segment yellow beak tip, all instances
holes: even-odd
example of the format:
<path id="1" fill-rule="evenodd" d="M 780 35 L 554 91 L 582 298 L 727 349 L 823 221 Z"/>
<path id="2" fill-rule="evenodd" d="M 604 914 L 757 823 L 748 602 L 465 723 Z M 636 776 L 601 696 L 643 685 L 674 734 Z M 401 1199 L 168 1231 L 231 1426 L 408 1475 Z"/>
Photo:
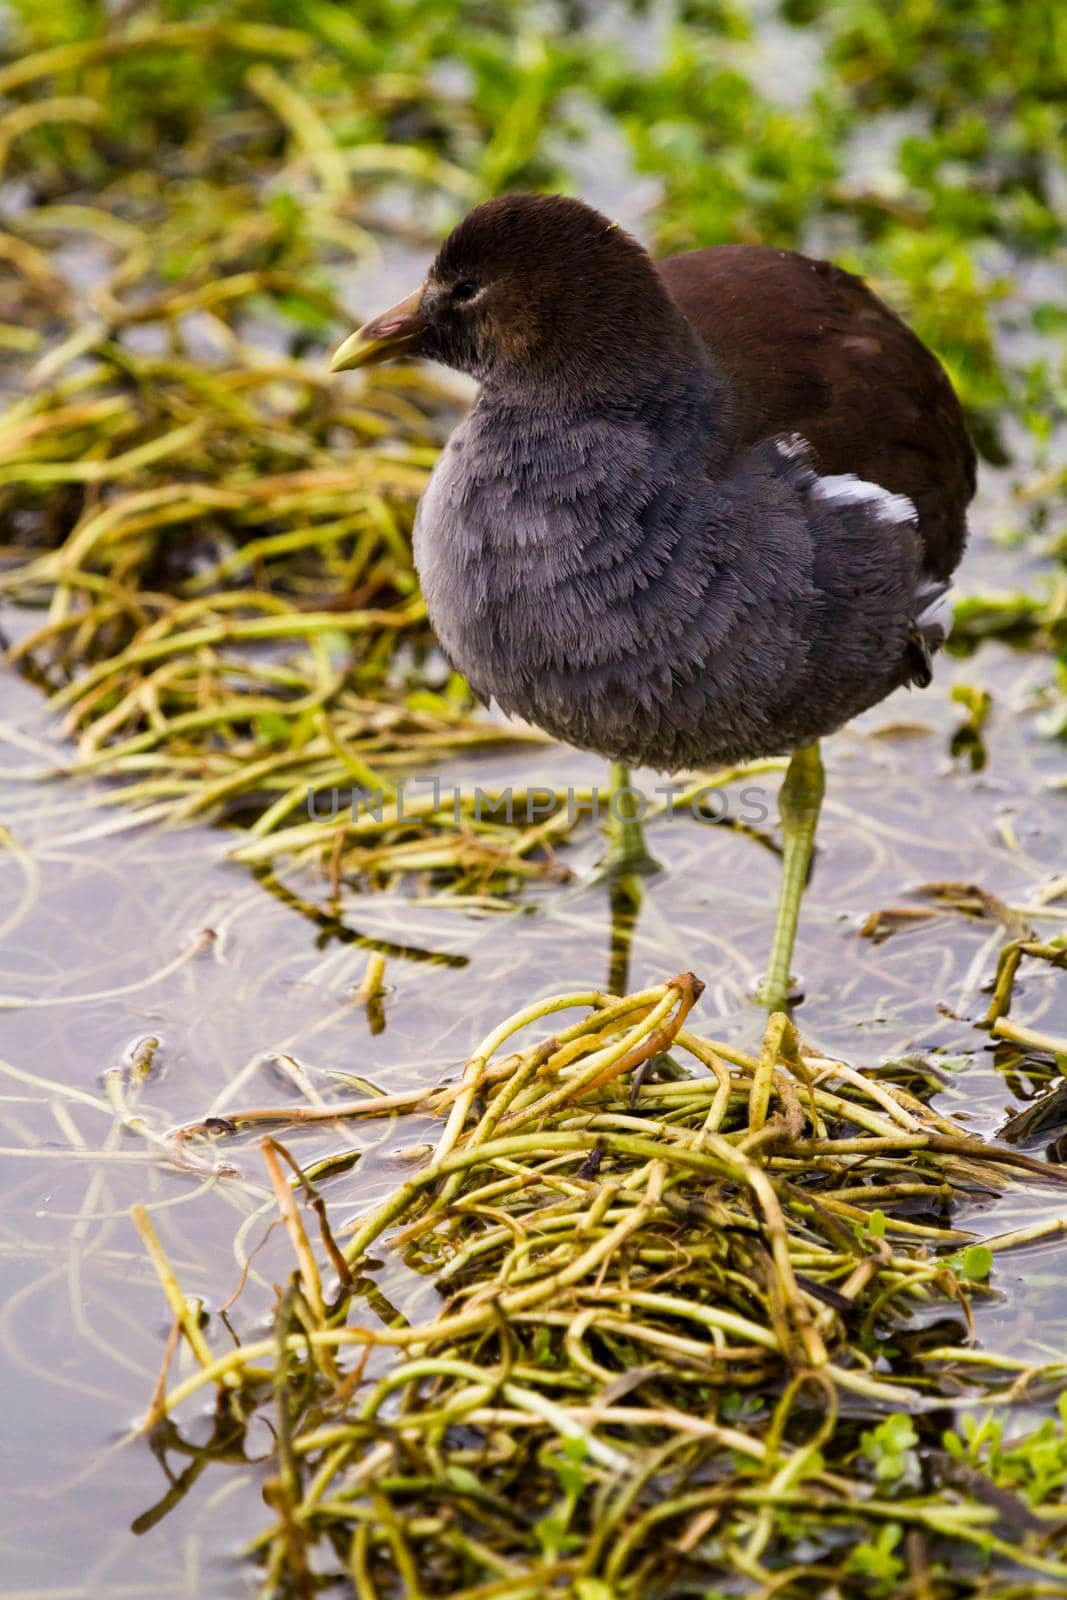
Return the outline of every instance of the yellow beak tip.
<path id="1" fill-rule="evenodd" d="M 335 351 L 330 361 L 330 372 L 336 373 L 391 360 L 401 355 L 416 354 L 424 326 L 420 313 L 425 287 L 424 283 L 405 299 L 352 333 Z"/>
<path id="2" fill-rule="evenodd" d="M 329 371 L 334 374 L 359 367 L 374 350 L 373 343 L 363 339 L 361 331 L 356 331 L 335 350 L 330 360 Z"/>

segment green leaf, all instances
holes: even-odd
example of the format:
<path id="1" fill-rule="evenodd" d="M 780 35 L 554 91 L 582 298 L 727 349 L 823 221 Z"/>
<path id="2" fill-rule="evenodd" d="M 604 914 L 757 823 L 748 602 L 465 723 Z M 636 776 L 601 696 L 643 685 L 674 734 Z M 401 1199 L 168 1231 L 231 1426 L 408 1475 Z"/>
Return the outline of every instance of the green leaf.
<path id="1" fill-rule="evenodd" d="M 905 1563 L 892 1554 L 903 1533 L 900 1525 L 890 1523 L 881 1528 L 873 1541 L 856 1545 L 849 1558 L 847 1569 L 872 1581 L 877 1593 L 884 1595 L 894 1594 L 905 1571 Z"/>
<path id="2" fill-rule="evenodd" d="M 279 712 L 267 711 L 258 714 L 253 721 L 253 729 L 257 739 L 273 747 L 284 747 L 290 743 L 292 732 L 292 722 Z"/>
<path id="3" fill-rule="evenodd" d="M 873 1465 L 875 1477 L 881 1483 L 892 1483 L 915 1475 L 918 1465 L 914 1451 L 919 1441 L 911 1420 L 905 1413 L 893 1413 L 872 1430 L 865 1431 L 861 1436 L 861 1449 Z"/>
<path id="4" fill-rule="evenodd" d="M 971 1281 L 983 1281 L 989 1277 L 993 1264 L 993 1254 L 987 1245 L 978 1244 L 968 1247 L 963 1253 L 961 1267 L 962 1275 Z"/>

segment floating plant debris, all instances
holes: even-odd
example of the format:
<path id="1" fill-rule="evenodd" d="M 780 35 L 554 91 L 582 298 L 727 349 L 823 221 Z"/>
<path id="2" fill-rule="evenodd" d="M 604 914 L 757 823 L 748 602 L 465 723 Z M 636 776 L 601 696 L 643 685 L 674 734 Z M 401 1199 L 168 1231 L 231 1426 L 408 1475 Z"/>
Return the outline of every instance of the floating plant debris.
<path id="1" fill-rule="evenodd" d="M 746 1579 L 791 1594 L 806 1570 L 842 1594 L 864 1595 L 877 1559 L 896 1582 L 919 1570 L 937 1586 L 960 1564 L 1067 1582 L 1058 1536 L 1064 1526 L 1066 1474 L 1054 1470 L 1037 1493 L 1004 1492 L 972 1429 L 961 1439 L 945 1422 L 967 1401 L 1017 1402 L 1063 1385 L 1067 1363 L 1026 1364 L 973 1344 L 969 1303 L 996 1293 L 1001 1254 L 1063 1230 L 1059 1220 L 978 1242 L 947 1219 L 955 1200 L 1028 1181 L 1067 1187 L 1067 1172 L 965 1135 L 908 1091 L 807 1049 L 783 1014 L 772 1016 L 756 1056 L 690 1031 L 701 982 L 688 973 L 626 998 L 584 991 L 534 1002 L 492 1030 L 455 1081 L 440 1088 L 329 1104 L 307 1115 L 358 1118 L 431 1114 L 441 1131 L 370 1213 L 340 1227 L 329 1195 L 334 1166 L 302 1172 L 274 1137 L 262 1146 L 297 1264 L 268 1336 L 236 1345 L 188 1322 L 183 1297 L 144 1213 L 138 1223 L 199 1369 L 157 1392 L 146 1426 L 153 1427 L 214 1385 L 222 1410 L 272 1407 L 275 1445 L 267 1497 L 276 1518 L 253 1546 L 272 1594 L 304 1572 L 307 1586 L 348 1580 L 358 1596 L 653 1596 L 713 1592 Z M 302 1115 L 281 1106 L 227 1117 L 227 1136 Z M 1043 1451 L 1067 1465 L 1063 1434 L 1045 1427 L 1033 1446 L 1035 1475 Z M 951 1490 L 929 1488 L 923 1464 L 949 1451 Z M 575 1009 L 585 1014 L 531 1045 L 516 1037 Z M 210 1130 L 181 1129 L 185 1160 Z M 1023 1484 L 1027 1445 L 1014 1442 Z"/>

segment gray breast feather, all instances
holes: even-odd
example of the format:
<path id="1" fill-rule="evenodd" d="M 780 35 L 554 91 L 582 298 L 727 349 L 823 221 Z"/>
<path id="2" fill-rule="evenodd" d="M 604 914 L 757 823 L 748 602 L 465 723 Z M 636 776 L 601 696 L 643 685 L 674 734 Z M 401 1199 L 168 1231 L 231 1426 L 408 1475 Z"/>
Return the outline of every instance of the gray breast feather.
<path id="1" fill-rule="evenodd" d="M 665 769 L 781 753 L 830 731 L 914 674 L 908 662 L 922 577 L 920 546 L 911 502 L 853 477 L 818 478 L 802 440 L 765 441 L 713 474 L 686 443 L 701 431 L 663 414 L 651 423 L 630 417 L 526 418 L 524 427 L 477 406 L 442 457 L 418 512 L 414 549 L 432 622 L 445 650 L 479 695 L 583 748 Z"/>

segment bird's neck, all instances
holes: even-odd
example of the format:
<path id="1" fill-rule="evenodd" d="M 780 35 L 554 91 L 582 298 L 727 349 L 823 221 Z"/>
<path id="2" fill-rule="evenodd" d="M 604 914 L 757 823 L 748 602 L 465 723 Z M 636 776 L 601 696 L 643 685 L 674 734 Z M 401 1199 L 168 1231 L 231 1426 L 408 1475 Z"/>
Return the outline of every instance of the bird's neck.
<path id="1" fill-rule="evenodd" d="M 486 440 L 550 439 L 564 456 L 570 443 L 580 451 L 591 429 L 617 427 L 622 435 L 638 428 L 653 445 L 661 447 L 664 467 L 689 459 L 695 468 L 715 475 L 725 468 L 736 447 L 737 410 L 729 382 L 695 338 L 682 339 L 647 355 L 638 363 L 625 351 L 616 363 L 599 363 L 594 374 L 580 381 L 567 371 L 554 376 L 496 374 L 483 382 L 471 421 Z"/>

